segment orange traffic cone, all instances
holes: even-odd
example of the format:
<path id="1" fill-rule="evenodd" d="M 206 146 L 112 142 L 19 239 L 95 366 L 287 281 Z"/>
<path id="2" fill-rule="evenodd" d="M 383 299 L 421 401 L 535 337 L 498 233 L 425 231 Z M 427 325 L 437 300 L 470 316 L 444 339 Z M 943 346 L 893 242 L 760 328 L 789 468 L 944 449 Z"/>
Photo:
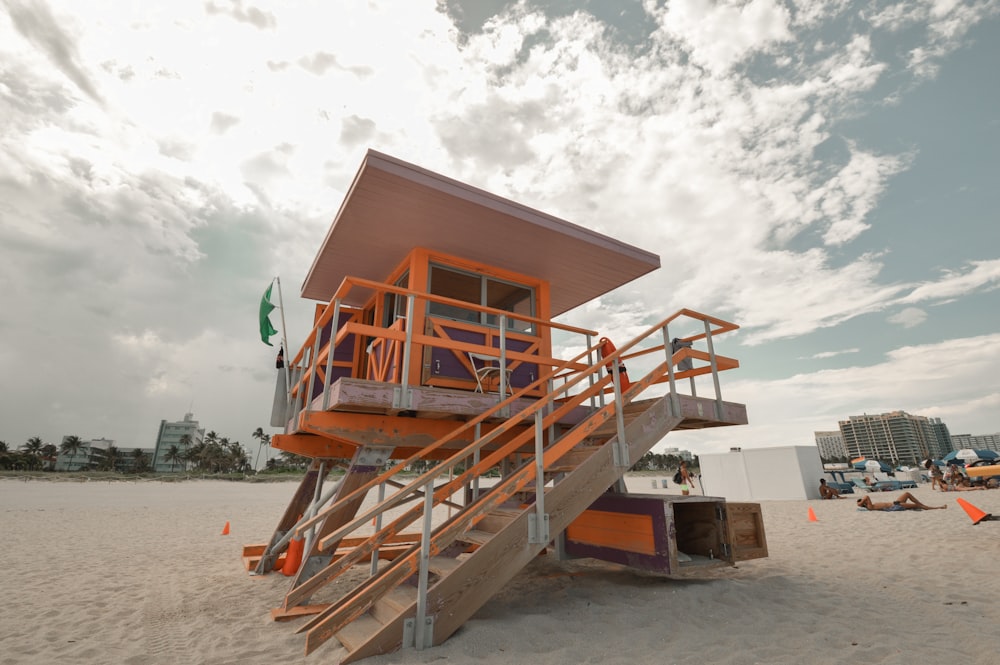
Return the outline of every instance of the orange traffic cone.
<path id="1" fill-rule="evenodd" d="M 808 517 L 809 521 L 813 522 L 817 522 L 818 520 L 812 507 L 808 507 Z"/>
<path id="2" fill-rule="evenodd" d="M 300 565 L 303 553 L 304 543 L 302 538 L 297 538 L 290 541 L 288 545 L 284 564 L 282 568 L 283 575 L 287 576 L 291 576 L 295 575 Z"/>
<path id="3" fill-rule="evenodd" d="M 969 516 L 972 520 L 974 525 L 978 524 L 982 521 L 988 521 L 993 519 L 992 515 L 985 512 L 961 498 L 955 499 L 958 503 Z"/>
<path id="4" fill-rule="evenodd" d="M 231 522 L 227 521 L 226 522 L 223 529 L 221 533 L 221 535 L 229 535 L 230 531 L 230 523 Z"/>

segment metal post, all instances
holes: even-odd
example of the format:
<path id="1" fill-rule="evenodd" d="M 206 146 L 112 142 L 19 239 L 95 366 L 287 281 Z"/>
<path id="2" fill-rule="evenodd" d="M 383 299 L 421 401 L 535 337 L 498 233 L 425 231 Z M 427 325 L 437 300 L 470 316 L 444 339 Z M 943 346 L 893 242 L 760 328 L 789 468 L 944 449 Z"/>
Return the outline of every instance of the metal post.
<path id="1" fill-rule="evenodd" d="M 549 541 L 548 524 L 548 517 L 545 512 L 544 499 L 544 443 L 543 416 L 540 410 L 535 412 L 534 420 L 535 438 L 535 471 L 536 475 L 535 488 L 535 509 L 534 514 L 529 515 L 529 543 L 545 543 Z"/>
<path id="2" fill-rule="evenodd" d="M 287 341 L 287 329 L 286 327 L 280 278 L 276 276 L 275 279 L 278 289 L 279 308 L 282 324 L 282 331 L 283 349 L 288 355 L 289 360 L 293 357 Z M 289 363 L 284 363 L 284 368 L 286 383 L 286 413 L 291 404 L 291 399 L 290 392 L 291 388 L 289 372 Z"/>
<path id="3" fill-rule="evenodd" d="M 373 576 L 377 573 L 377 569 L 379 558 L 379 549 L 377 548 L 372 552 L 372 556 L 370 570 L 370 575 Z M 378 503 L 381 504 L 385 497 L 386 484 L 383 482 L 379 484 L 378 495 Z M 382 527 L 382 521 L 383 513 L 380 512 L 375 519 L 375 531 L 376 533 L 380 531 Z"/>
<path id="4" fill-rule="evenodd" d="M 613 363 L 612 371 L 615 400 L 615 410 L 617 430 L 617 439 L 614 445 L 613 450 L 614 464 L 619 467 L 631 467 L 625 437 L 624 406 L 622 399 L 622 395 L 620 379 L 620 366 L 619 359 L 616 358 Z"/>
<path id="5" fill-rule="evenodd" d="M 499 388 L 501 402 L 507 397 L 507 388 L 506 337 L 505 333 L 506 327 L 506 316 L 502 314 L 498 317 L 500 326 L 499 330 L 500 358 L 499 356 L 500 371 Z"/>
<path id="6" fill-rule="evenodd" d="M 310 410 L 313 399 L 314 386 L 318 375 L 318 371 L 317 362 L 321 340 L 321 328 L 317 327 L 315 330 L 315 335 L 314 346 L 311 355 L 309 365 L 313 366 L 308 385 L 308 392 L 304 402 L 306 412 Z"/>
<path id="7" fill-rule="evenodd" d="M 338 324 L 341 305 L 340 299 L 334 300 L 334 308 L 333 317 L 331 320 L 331 334 L 329 344 L 328 357 L 326 367 L 326 380 L 323 393 L 323 410 L 326 411 L 329 407 L 331 379 Z"/>
<path id="8" fill-rule="evenodd" d="M 472 480 L 472 500 L 475 501 L 479 499 L 480 483 L 480 474 L 476 474 Z M 477 441 L 481 438 L 481 422 L 477 422 L 474 427 L 474 440 Z M 480 458 L 480 449 L 478 448 L 474 451 L 473 460 L 474 466 L 478 465 Z"/>
<path id="9" fill-rule="evenodd" d="M 419 650 L 431 645 L 429 640 L 425 640 L 426 626 L 428 622 L 426 610 L 427 599 L 431 533 L 432 527 L 432 516 L 434 491 L 433 480 L 427 483 L 424 492 L 424 519 L 420 550 L 420 563 L 418 575 L 418 587 L 415 628 L 414 643 L 415 648 Z"/>
<path id="10" fill-rule="evenodd" d="M 298 366 L 294 374 L 295 380 L 294 384 L 298 391 L 291 411 L 290 418 L 286 420 L 285 433 L 289 434 L 289 427 L 288 422 L 295 422 L 297 427 L 298 416 L 302 401 L 302 392 L 303 388 L 300 384 L 303 370 L 301 366 Z M 291 386 L 289 386 L 289 390 L 291 390 Z"/>
<path id="11" fill-rule="evenodd" d="M 673 358 L 672 360 L 673 350 L 669 335 L 669 325 L 665 323 L 662 329 L 662 333 L 667 365 L 670 394 L 670 405 L 671 415 L 678 418 L 680 414 L 679 401 L 676 390 L 675 376 Z"/>
<path id="12" fill-rule="evenodd" d="M 413 331 L 412 328 L 415 305 L 415 296 L 411 294 L 407 296 L 407 316 L 405 325 L 406 331 L 403 354 L 403 365 L 401 375 L 401 384 L 399 390 L 399 397 L 396 401 L 396 408 L 405 409 L 410 409 L 410 396 L 409 383 L 410 361 L 412 346 Z"/>
<path id="13" fill-rule="evenodd" d="M 711 330 L 711 323 L 706 319 L 704 323 L 705 327 L 707 348 L 709 352 L 711 370 L 715 391 L 716 413 L 717 420 L 723 420 L 723 410 L 720 384 L 718 375 L 717 364 Z"/>

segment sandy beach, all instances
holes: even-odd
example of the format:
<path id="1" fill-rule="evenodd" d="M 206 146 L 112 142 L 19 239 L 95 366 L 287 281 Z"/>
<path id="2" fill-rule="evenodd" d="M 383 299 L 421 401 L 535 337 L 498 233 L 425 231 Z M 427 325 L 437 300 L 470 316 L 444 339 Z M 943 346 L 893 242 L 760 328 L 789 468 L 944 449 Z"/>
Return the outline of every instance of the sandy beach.
<path id="1" fill-rule="evenodd" d="M 540 557 L 443 644 L 423 651 L 406 650 L 365 660 L 370 665 L 432 663 L 636 664 L 877 663 L 996 663 L 1000 657 L 1000 520 L 975 525 L 954 499 L 961 497 L 987 512 L 1000 515 L 1000 490 L 943 494 L 924 485 L 913 493 L 926 504 L 948 504 L 948 510 L 860 513 L 852 501 L 761 501 L 770 556 L 735 566 L 672 580 L 589 560 L 558 563 L 552 556 Z M 267 541 L 295 488 L 295 483 L 250 484 L 217 481 L 157 482 L 53 482 L 0 479 L 0 531 L 5 563 L 0 569 L 0 663 L 156 664 L 207 663 L 337 663 L 338 647 L 329 643 L 307 658 L 296 623 L 272 623 L 268 614 L 288 590 L 288 579 L 279 575 L 252 578 L 244 571 L 240 558 L 242 544 Z M 649 492 L 649 478 L 629 478 L 631 491 Z M 229 536 L 219 535 L 226 520 L 232 525 Z M 875 499 L 885 500 L 899 493 L 883 493 Z M 810 506 L 819 521 L 807 520 Z"/>

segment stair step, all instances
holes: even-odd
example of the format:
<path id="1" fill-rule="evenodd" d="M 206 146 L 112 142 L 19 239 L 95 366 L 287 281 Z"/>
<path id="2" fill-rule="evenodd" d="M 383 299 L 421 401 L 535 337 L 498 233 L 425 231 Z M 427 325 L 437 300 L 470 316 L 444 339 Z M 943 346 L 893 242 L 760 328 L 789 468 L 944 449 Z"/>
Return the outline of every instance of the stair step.
<path id="1" fill-rule="evenodd" d="M 383 624 L 370 614 L 366 613 L 361 615 L 345 626 L 334 635 L 348 651 L 352 651 L 363 645 L 365 642 L 382 629 Z"/>
<path id="2" fill-rule="evenodd" d="M 476 529 L 491 533 L 497 533 L 520 515 L 521 510 L 513 508 L 497 508 L 487 513 L 485 517 L 476 524 Z"/>
<path id="3" fill-rule="evenodd" d="M 472 544 L 481 545 L 489 541 L 495 534 L 495 532 L 490 532 L 478 529 L 471 529 L 458 538 L 464 542 Z"/>
<path id="4" fill-rule="evenodd" d="M 436 557 L 438 556 L 429 558 L 428 566 L 428 570 L 433 573 L 443 576 L 458 568 L 461 563 L 456 558 L 448 557 Z"/>
<path id="5" fill-rule="evenodd" d="M 413 605 L 417 596 L 417 588 L 406 584 L 393 588 L 374 602 L 370 613 L 382 623 L 387 624 Z"/>

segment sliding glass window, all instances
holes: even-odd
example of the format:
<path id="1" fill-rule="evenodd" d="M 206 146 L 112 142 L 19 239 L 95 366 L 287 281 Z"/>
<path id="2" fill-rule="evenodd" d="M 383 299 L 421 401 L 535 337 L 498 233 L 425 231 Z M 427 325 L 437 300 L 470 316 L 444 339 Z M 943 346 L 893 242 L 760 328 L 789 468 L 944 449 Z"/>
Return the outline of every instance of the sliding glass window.
<path id="1" fill-rule="evenodd" d="M 467 272 L 432 264 L 430 269 L 429 293 L 526 316 L 535 316 L 535 294 L 533 289 L 522 285 Z M 437 316 L 498 327 L 498 316 L 460 307 L 431 302 L 429 306 L 429 314 Z M 507 329 L 529 334 L 533 332 L 533 324 L 508 317 Z"/>

